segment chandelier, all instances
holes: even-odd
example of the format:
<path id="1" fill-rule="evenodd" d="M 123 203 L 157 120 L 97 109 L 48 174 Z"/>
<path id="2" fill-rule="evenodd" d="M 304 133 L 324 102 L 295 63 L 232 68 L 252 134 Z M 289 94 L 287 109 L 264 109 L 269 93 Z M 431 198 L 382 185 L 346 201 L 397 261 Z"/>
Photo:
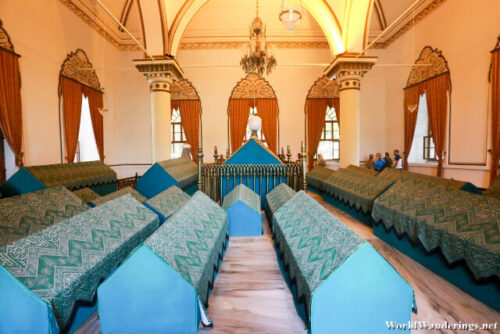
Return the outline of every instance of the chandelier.
<path id="1" fill-rule="evenodd" d="M 280 21 L 281 21 L 286 29 L 291 32 L 296 28 L 300 21 L 302 17 L 302 10 L 301 1 L 299 0 L 297 5 L 293 7 L 293 1 L 288 0 L 288 5 L 289 6 L 285 7 L 285 0 L 282 0 L 281 9 L 279 16 Z"/>
<path id="2" fill-rule="evenodd" d="M 255 73 L 261 76 L 265 73 L 269 75 L 277 64 L 277 62 L 274 56 L 270 54 L 266 40 L 266 26 L 259 16 L 258 0 L 256 2 L 256 16 L 253 20 L 250 26 L 250 40 L 248 46 L 247 54 L 242 57 L 240 64 L 245 73 Z"/>

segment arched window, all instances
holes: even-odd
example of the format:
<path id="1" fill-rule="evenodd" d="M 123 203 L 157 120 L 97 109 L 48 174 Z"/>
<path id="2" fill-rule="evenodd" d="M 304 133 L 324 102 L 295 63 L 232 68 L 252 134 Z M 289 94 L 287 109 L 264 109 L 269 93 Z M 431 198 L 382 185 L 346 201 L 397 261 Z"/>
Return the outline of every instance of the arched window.
<path id="1" fill-rule="evenodd" d="M 14 48 L 9 36 L 0 21 L 0 183 L 2 183 L 17 171 L 17 167 L 23 165 L 22 139 L 22 116 L 21 93 L 21 82 L 19 66 L 19 55 L 15 53 Z"/>
<path id="2" fill-rule="evenodd" d="M 173 109 L 172 113 L 171 130 L 172 152 L 172 158 L 178 158 L 182 156 L 183 145 L 187 142 L 183 126 L 182 126 L 180 109 L 178 107 L 177 109 Z"/>
<path id="3" fill-rule="evenodd" d="M 233 153 L 250 137 L 251 133 L 248 127 L 248 120 L 252 115 L 257 114 L 262 120 L 262 130 L 259 139 L 265 139 L 266 144 L 270 150 L 276 153 L 279 145 L 278 134 L 279 123 L 278 114 L 278 105 L 276 96 L 274 91 L 270 84 L 265 79 L 254 73 L 250 73 L 235 85 L 230 97 L 228 109 L 229 137 L 231 152 Z"/>
<path id="4" fill-rule="evenodd" d="M 306 118 L 306 134 L 308 157 L 308 165 L 311 170 L 314 165 L 314 160 L 320 153 L 324 160 L 339 160 L 340 156 L 340 110 L 339 91 L 337 82 L 325 76 L 318 78 L 309 91 L 306 100 L 305 108 Z"/>
<path id="5" fill-rule="evenodd" d="M 340 140 L 340 135 L 339 124 L 336 112 L 334 107 L 328 106 L 325 117 L 324 125 L 320 141 L 317 152 L 317 154 L 321 154 L 325 160 L 339 160 Z"/>
<path id="6" fill-rule="evenodd" d="M 103 117 L 103 92 L 97 75 L 85 52 L 78 48 L 76 51 L 69 54 L 62 65 L 60 75 L 60 95 L 62 99 L 62 108 L 60 113 L 61 125 L 61 143 L 62 161 L 73 162 L 77 162 L 99 160 L 104 160 L 104 140 Z"/>

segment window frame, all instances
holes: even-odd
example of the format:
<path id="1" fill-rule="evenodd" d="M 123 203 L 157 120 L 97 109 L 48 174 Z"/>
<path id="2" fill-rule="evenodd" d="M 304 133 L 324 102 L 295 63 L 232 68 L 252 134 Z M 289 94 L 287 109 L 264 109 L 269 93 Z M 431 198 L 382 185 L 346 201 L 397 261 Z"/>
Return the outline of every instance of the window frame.
<path id="1" fill-rule="evenodd" d="M 322 134 L 318 145 L 318 148 L 322 141 L 323 142 L 333 142 L 333 143 L 337 142 L 339 147 L 338 156 L 338 158 L 327 159 L 323 159 L 326 161 L 330 161 L 339 162 L 340 160 L 340 126 L 339 121 L 337 116 L 337 112 L 334 107 L 327 106 L 327 110 L 326 113 L 328 113 L 329 109 L 333 109 L 335 114 L 335 120 L 326 120 L 326 116 L 325 115 L 324 125 L 322 130 Z M 331 129 L 332 137 L 331 139 L 327 139 L 327 124 L 331 124 Z M 335 137 L 334 133 L 335 123 L 336 123 L 339 129 L 339 135 L 337 139 Z M 317 159 L 318 151 L 315 156 L 316 161 Z"/>
<path id="2" fill-rule="evenodd" d="M 423 137 L 423 160 L 431 162 L 435 162 L 438 161 L 435 150 L 435 146 L 430 129 L 430 124 L 429 127 L 428 135 Z"/>

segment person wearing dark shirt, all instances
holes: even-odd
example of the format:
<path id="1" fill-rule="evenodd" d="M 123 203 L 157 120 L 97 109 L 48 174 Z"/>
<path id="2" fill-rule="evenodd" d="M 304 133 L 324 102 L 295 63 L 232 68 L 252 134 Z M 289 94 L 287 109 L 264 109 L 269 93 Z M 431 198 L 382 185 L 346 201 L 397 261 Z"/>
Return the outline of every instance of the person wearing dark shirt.
<path id="1" fill-rule="evenodd" d="M 399 152 L 399 150 L 395 149 L 393 153 L 394 155 L 394 164 L 393 168 L 396 169 L 402 169 L 403 167 L 402 162 L 402 158 Z"/>
<path id="2" fill-rule="evenodd" d="M 391 168 L 393 167 L 393 161 L 389 153 L 387 152 L 385 152 L 385 157 L 384 157 L 386 164 L 386 166 L 384 167 Z"/>

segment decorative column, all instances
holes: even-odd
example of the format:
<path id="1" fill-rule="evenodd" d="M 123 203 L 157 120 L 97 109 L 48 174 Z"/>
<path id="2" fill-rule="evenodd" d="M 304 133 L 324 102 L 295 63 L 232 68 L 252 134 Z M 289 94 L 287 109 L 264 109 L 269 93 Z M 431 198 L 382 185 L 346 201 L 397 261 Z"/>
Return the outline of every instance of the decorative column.
<path id="1" fill-rule="evenodd" d="M 373 57 L 350 55 L 339 55 L 327 69 L 325 74 L 329 77 L 336 80 L 339 85 L 339 94 L 341 115 L 340 120 L 340 167 L 344 168 L 351 164 L 357 166 L 359 165 L 360 157 L 360 133 L 359 129 L 360 119 L 360 87 L 362 76 L 372 68 L 378 57 Z"/>
<path id="2" fill-rule="evenodd" d="M 152 160 L 152 163 L 164 160 L 171 159 L 171 94 L 170 87 L 173 81 L 182 79 L 183 73 L 179 65 L 174 58 L 167 57 L 155 57 L 155 61 L 147 59 L 134 61 L 136 67 L 148 80 L 150 89 L 151 109 Z"/>

